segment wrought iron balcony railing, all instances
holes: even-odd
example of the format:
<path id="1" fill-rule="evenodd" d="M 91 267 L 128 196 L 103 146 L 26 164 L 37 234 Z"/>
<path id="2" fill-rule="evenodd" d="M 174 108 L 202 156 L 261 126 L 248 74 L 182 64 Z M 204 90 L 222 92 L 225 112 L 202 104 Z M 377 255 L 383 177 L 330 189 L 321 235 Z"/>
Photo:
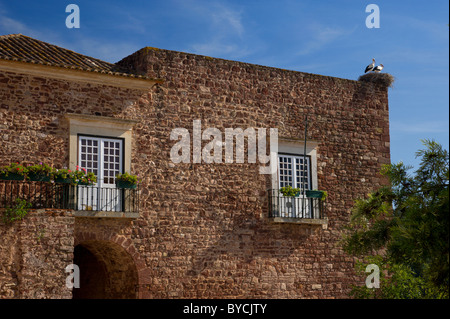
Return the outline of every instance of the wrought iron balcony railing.
<path id="1" fill-rule="evenodd" d="M 68 209 L 80 211 L 128 212 L 139 213 L 139 193 L 138 189 L 125 189 L 78 185 L 73 185 L 61 183 L 57 183 L 26 181 L 12 181 L 0 180 L 0 208 L 12 207 L 17 199 L 25 200 L 30 203 L 32 209 L 48 208 L 63 209 Z"/>
<path id="2" fill-rule="evenodd" d="M 307 219 L 321 219 L 325 218 L 325 201 L 320 198 L 312 198 L 301 194 L 295 197 L 288 197 L 281 194 L 278 189 L 268 189 L 269 203 L 269 217 L 274 218 L 279 217 L 284 218 Z"/>

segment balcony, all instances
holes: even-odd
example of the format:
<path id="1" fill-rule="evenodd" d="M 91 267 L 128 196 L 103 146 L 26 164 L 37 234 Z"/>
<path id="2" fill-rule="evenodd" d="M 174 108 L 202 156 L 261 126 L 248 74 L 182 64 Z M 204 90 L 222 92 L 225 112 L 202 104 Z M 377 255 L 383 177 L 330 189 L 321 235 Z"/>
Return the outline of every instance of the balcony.
<path id="1" fill-rule="evenodd" d="M 309 225 L 321 225 L 326 229 L 327 221 L 325 214 L 326 201 L 320 198 L 310 197 L 304 195 L 294 196 L 283 196 L 278 189 L 268 189 L 269 207 L 269 217 L 273 222 L 282 223 L 311 224 Z"/>
<path id="2" fill-rule="evenodd" d="M 116 217 L 135 218 L 139 217 L 139 189 L 125 189 L 78 185 L 58 183 L 27 181 L 14 181 L 0 180 L 0 208 L 12 207 L 17 199 L 21 199 L 25 200 L 31 204 L 31 209 L 69 209 L 74 211 L 74 216 L 79 217 Z"/>

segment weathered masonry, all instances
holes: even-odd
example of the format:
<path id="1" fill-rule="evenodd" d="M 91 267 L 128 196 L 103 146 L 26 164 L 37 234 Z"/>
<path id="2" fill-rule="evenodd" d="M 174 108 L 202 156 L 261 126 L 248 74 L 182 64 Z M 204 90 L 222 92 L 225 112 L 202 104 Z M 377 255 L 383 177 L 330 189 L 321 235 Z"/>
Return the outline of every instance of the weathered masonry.
<path id="1" fill-rule="evenodd" d="M 382 164 L 390 163 L 388 97 L 388 88 L 384 85 L 311 74 L 152 48 L 144 48 L 114 64 L 89 57 L 22 35 L 7 35 L 0 38 L 0 165 L 46 163 L 56 168 L 84 168 L 96 174 L 98 182 L 93 187 L 29 181 L 0 181 L 0 212 L 19 197 L 33 206 L 24 219 L 10 223 L 0 222 L 0 298 L 346 298 L 352 284 L 365 282 L 354 274 L 354 259 L 343 252 L 338 244 L 355 200 L 386 182 L 379 173 Z M 259 174 L 260 163 L 188 163 L 171 161 L 170 152 L 176 141 L 170 138 L 173 129 L 183 128 L 192 133 L 194 121 L 199 120 L 204 128 L 215 128 L 222 133 L 228 128 L 276 128 L 278 132 L 277 170 L 274 174 Z M 296 197 L 285 197 L 277 190 L 286 185 L 328 191 L 326 201 L 309 198 L 303 193 Z M 141 181 L 138 188 L 127 193 L 115 188 L 114 177 L 121 172 L 139 174 Z M 67 288 L 65 266 L 76 263 L 80 268 L 80 288 Z M 305 138 L 305 118 L 308 114 L 308 130 Z"/>

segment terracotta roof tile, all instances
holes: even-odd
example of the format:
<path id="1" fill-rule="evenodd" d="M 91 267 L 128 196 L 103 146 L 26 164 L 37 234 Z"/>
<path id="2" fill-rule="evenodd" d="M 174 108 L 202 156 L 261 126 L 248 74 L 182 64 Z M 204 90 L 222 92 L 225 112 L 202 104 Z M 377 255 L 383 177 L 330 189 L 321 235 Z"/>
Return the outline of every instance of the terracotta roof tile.
<path id="1" fill-rule="evenodd" d="M 0 36 L 0 59 L 18 61 L 44 65 L 54 66 L 93 72 L 97 72 L 106 74 L 145 79 L 149 79 L 141 75 L 133 74 L 123 67 L 91 57 L 38 40 L 32 38 L 21 34 L 12 34 Z"/>

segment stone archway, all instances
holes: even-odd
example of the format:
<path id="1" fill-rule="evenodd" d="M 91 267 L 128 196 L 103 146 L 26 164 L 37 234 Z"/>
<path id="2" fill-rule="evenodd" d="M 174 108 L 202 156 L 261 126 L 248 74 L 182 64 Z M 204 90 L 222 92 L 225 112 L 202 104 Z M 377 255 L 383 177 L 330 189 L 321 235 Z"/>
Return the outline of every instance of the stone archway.
<path id="1" fill-rule="evenodd" d="M 138 274 L 136 266 L 132 257 L 124 248 L 114 242 L 103 240 L 86 240 L 75 246 L 74 253 L 74 264 L 78 265 L 80 270 L 80 288 L 73 288 L 73 299 L 133 299 L 137 298 L 136 288 L 138 283 Z"/>

